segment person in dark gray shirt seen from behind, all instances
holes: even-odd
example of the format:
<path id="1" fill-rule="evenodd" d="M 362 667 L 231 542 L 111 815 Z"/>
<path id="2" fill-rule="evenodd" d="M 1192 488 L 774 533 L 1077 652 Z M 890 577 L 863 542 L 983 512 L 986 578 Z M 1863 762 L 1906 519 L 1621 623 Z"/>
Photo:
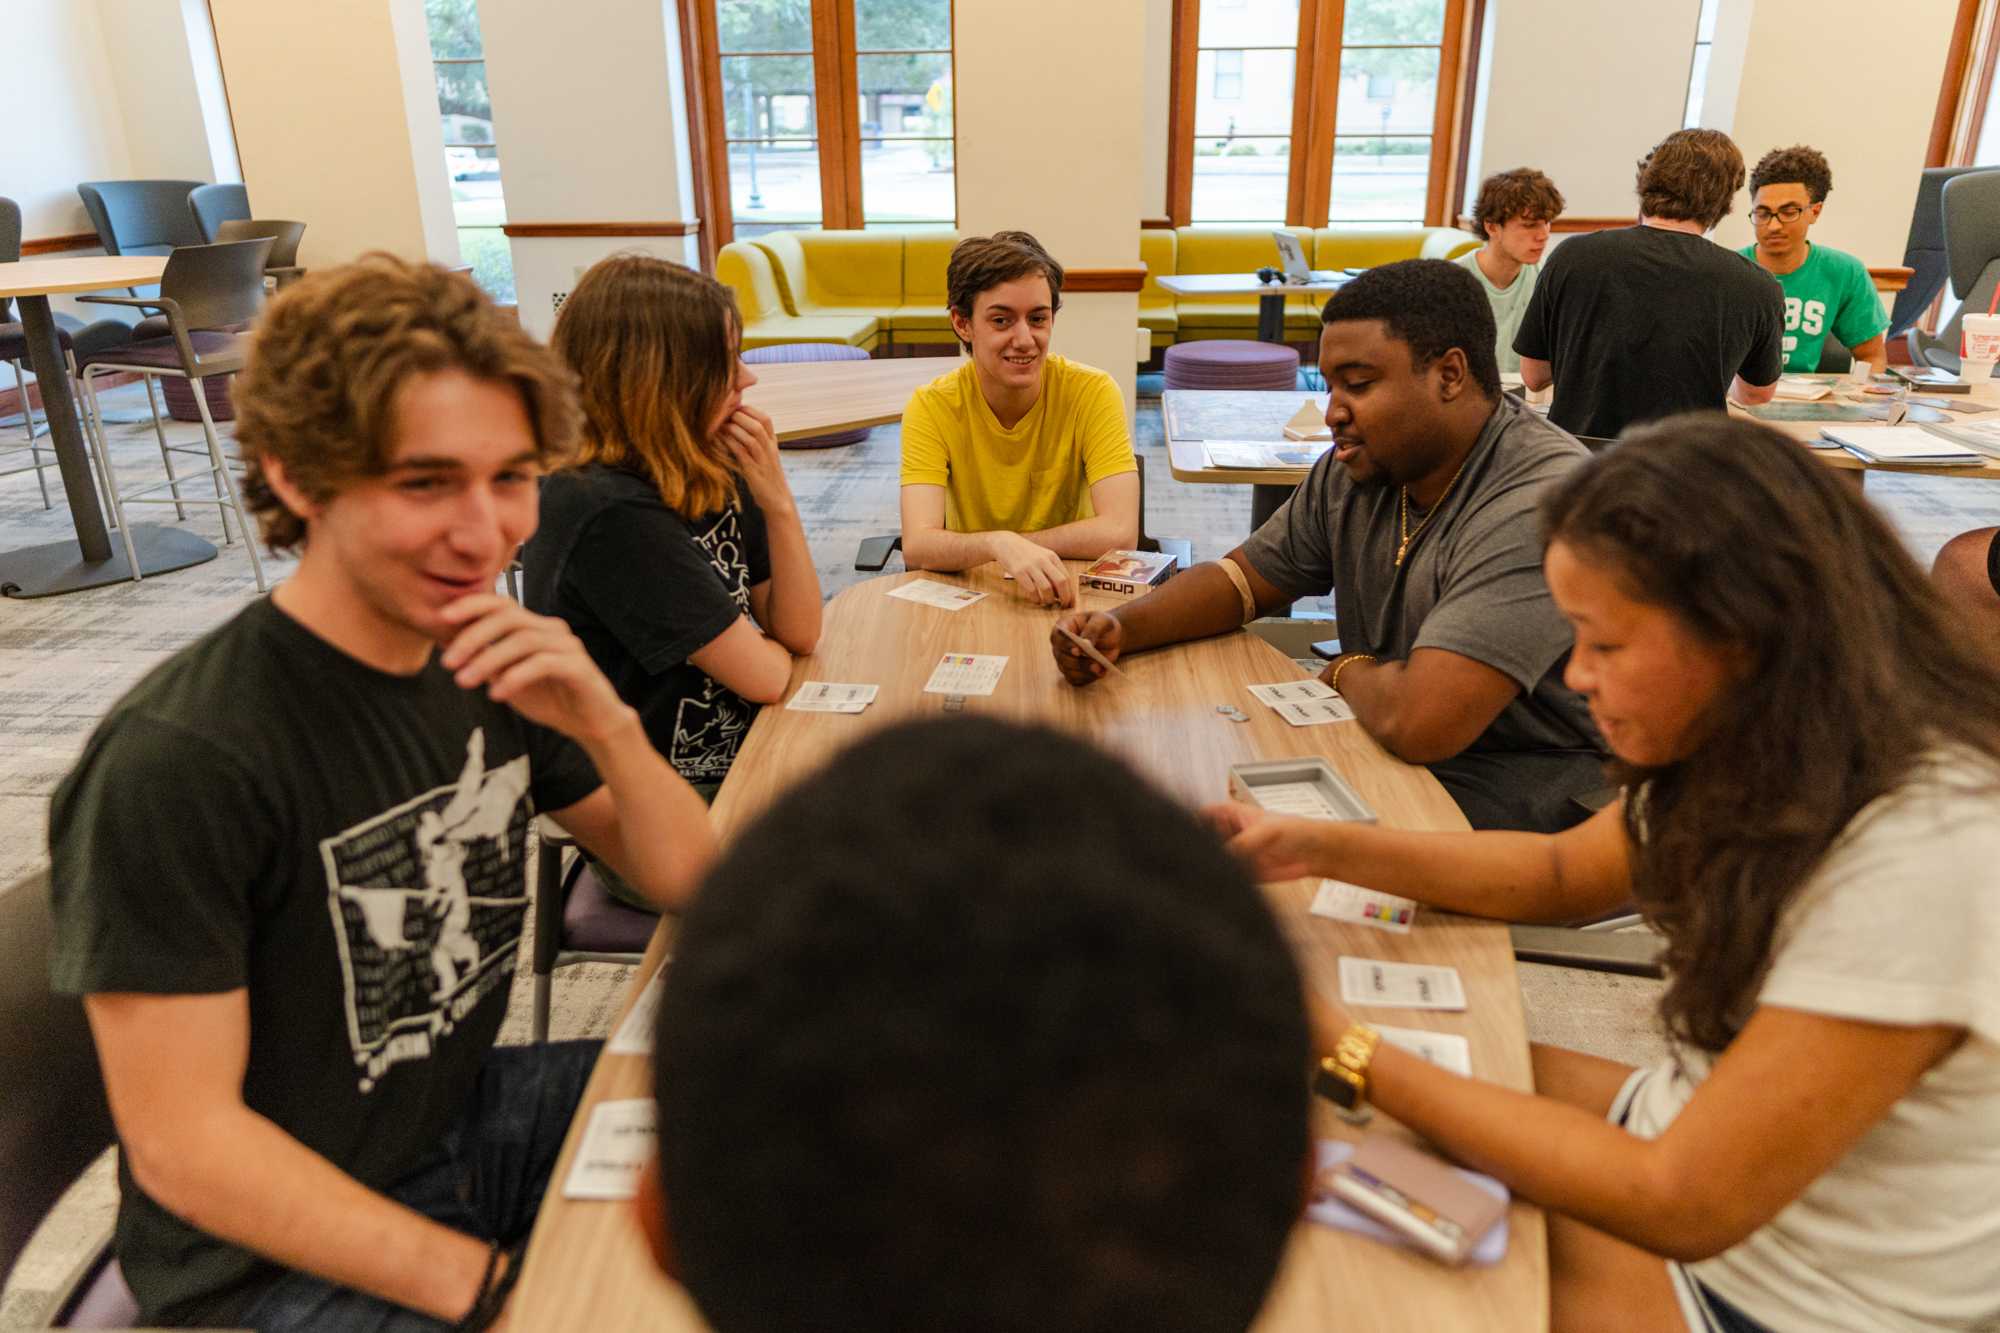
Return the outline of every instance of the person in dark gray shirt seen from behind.
<path id="1" fill-rule="evenodd" d="M 1110 658 L 1235 629 L 1258 616 L 1280 612 L 1298 597 L 1334 591 L 1342 654 L 1321 673 L 1353 709 L 1360 724 L 1392 754 L 1429 767 L 1475 828 L 1560 831 L 1587 813 L 1576 798 L 1604 786 L 1602 745 L 1580 697 L 1561 683 L 1572 638 L 1543 581 L 1537 511 L 1540 498 L 1586 456 L 1578 441 L 1500 393 L 1491 309 L 1475 278 L 1447 260 L 1410 260 L 1370 269 L 1341 288 L 1324 306 L 1318 365 L 1329 387 L 1326 419 L 1335 441 L 1287 503 L 1224 560 L 1202 564 L 1114 611 L 1076 612 L 1058 622 Z M 1056 661 L 1071 684 L 1088 685 L 1104 672 L 1058 631 L 1051 638 Z"/>

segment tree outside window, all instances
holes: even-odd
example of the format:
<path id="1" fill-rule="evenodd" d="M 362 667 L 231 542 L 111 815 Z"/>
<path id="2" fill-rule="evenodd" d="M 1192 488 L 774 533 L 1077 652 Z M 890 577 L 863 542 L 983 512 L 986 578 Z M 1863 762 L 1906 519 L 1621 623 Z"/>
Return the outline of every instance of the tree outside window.
<path id="1" fill-rule="evenodd" d="M 445 147 L 445 156 L 462 259 L 472 266 L 474 279 L 497 301 L 514 302 L 515 286 L 510 246 L 501 228 L 506 220 L 499 159 L 492 129 L 492 111 L 475 0 L 426 0 L 426 13 Z"/>

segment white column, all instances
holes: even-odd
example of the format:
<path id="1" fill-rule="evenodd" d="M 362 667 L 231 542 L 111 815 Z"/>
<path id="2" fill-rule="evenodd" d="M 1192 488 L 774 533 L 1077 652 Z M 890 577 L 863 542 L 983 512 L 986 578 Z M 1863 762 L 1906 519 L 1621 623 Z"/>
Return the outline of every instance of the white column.
<path id="1" fill-rule="evenodd" d="M 1751 168 L 1769 150 L 1804 142 L 1828 157 L 1835 185 L 1812 239 L 1854 254 L 1870 267 L 1901 263 L 1956 13 L 1955 0 L 1906 0 L 1885 29 L 1883 9 L 1859 0 L 1734 0 L 1750 9 L 1734 106 L 1727 128 Z M 1715 239 L 1734 248 L 1752 242 L 1747 193 L 1735 213 L 1718 228 Z"/>
<path id="2" fill-rule="evenodd" d="M 1137 269 L 1139 220 L 1159 204 L 1142 198 L 1145 95 L 1149 14 L 1144 0 L 1024 0 L 1003 4 L 980 2 L 955 5 L 956 176 L 959 231 L 970 236 L 1014 227 L 1032 232 L 1065 267 Z M 1052 350 L 1108 371 L 1119 381 L 1130 411 L 1134 392 L 1137 291 L 1065 294 Z"/>
<path id="3" fill-rule="evenodd" d="M 559 7 L 542 0 L 480 0 L 480 21 L 509 223 L 673 224 L 698 221 L 692 185 L 680 34 L 672 0 L 573 0 Z M 511 237 L 520 316 L 527 329 L 543 337 L 553 328 L 554 308 L 582 270 L 609 253 L 633 249 L 699 268 L 699 237 L 691 236 Z"/>
<path id="4" fill-rule="evenodd" d="M 306 223 L 300 261 L 311 268 L 344 262 L 372 249 L 449 264 L 460 262 L 422 0 L 331 0 L 278 4 L 265 0 L 211 0 L 216 42 L 226 77 L 244 179 L 258 214 Z"/>

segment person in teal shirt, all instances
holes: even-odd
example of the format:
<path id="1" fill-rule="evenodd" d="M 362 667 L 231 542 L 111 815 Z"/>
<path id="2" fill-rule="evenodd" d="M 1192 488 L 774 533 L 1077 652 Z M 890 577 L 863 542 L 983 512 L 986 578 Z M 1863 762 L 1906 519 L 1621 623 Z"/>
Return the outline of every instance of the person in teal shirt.
<path id="1" fill-rule="evenodd" d="M 1777 278 L 1785 299 L 1784 369 L 1794 373 L 1818 371 L 1828 333 L 1851 351 L 1856 362 L 1870 362 L 1879 373 L 1887 363 L 1885 335 L 1889 321 L 1865 265 L 1854 255 L 1808 241 L 1808 231 L 1818 221 L 1831 188 L 1831 170 L 1823 154 L 1805 145 L 1773 150 L 1759 160 L 1750 178 L 1756 241 L 1739 251 Z"/>

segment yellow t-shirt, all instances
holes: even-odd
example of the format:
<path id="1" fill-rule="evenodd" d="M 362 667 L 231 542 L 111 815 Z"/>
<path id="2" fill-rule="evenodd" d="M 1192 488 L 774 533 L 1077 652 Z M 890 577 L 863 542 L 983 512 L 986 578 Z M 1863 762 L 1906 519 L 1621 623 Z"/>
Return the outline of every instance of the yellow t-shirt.
<path id="1" fill-rule="evenodd" d="M 902 485 L 941 485 L 946 491 L 946 528 L 958 532 L 996 531 L 1035 532 L 1094 516 L 1088 488 L 1105 478 L 1137 470 L 1120 391 L 1108 373 L 1051 354 L 1045 361 L 1041 393 L 1033 407 L 1012 430 L 1002 429 L 979 388 L 972 360 L 915 391 L 902 417 Z"/>

